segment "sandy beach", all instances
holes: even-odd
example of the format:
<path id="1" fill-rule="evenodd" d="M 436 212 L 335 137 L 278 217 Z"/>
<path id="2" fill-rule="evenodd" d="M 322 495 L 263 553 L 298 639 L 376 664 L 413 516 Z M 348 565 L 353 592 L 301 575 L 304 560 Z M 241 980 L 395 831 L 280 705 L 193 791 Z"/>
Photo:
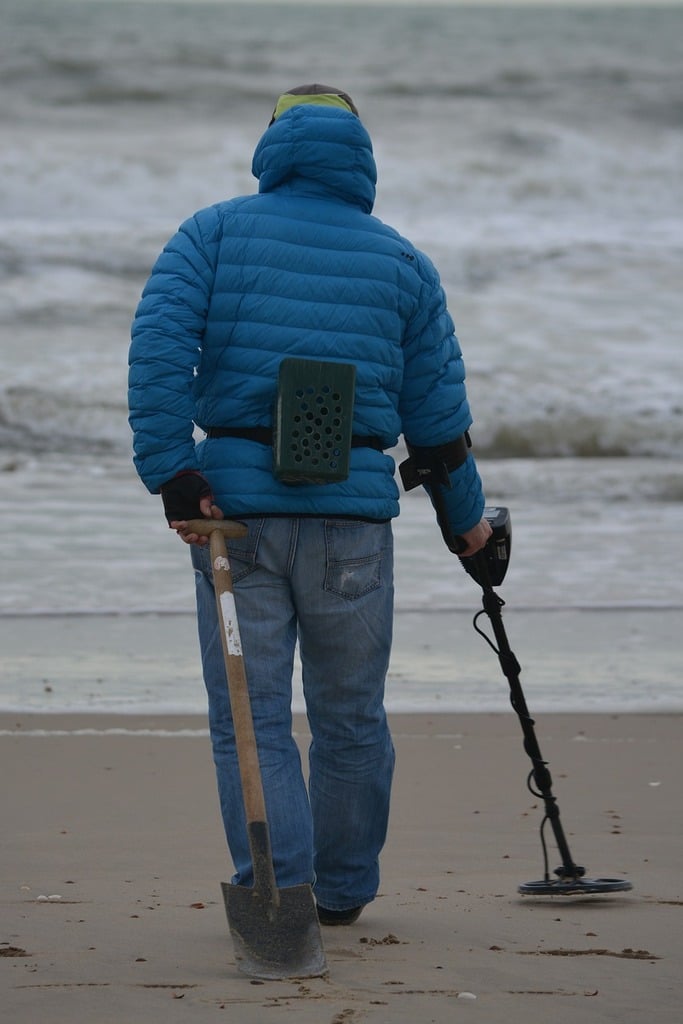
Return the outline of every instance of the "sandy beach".
<path id="1" fill-rule="evenodd" d="M 392 724 L 398 758 L 391 828 L 383 859 L 381 894 L 353 927 L 323 931 L 330 976 L 321 979 L 258 983 L 237 973 L 219 885 L 231 875 L 218 815 L 206 722 L 199 716 L 151 716 L 3 714 L 0 718 L 0 769 L 3 785 L 2 929 L 0 935 L 0 994 L 5 1018 L 21 1024 L 86 1021 L 92 1024 L 234 1020 L 246 1024 L 285 1020 L 329 1024 L 472 1020 L 499 1022 L 672 1022 L 680 1020 L 683 919 L 680 794 L 683 783 L 680 715 L 537 715 L 538 739 L 550 766 L 564 826 L 575 861 L 586 866 L 588 875 L 630 879 L 632 893 L 591 898 L 531 898 L 518 895 L 517 884 L 543 877 L 539 802 L 524 786 L 528 767 L 517 718 L 510 714 L 393 715 Z M 296 729 L 303 749 L 307 743 L 306 723 L 299 717 Z M 549 833 L 550 869 L 560 861 Z"/>

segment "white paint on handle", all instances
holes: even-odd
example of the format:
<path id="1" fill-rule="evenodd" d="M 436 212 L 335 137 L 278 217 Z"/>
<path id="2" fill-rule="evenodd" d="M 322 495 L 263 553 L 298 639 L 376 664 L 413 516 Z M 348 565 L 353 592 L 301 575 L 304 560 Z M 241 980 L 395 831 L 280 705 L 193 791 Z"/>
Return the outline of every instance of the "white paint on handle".
<path id="1" fill-rule="evenodd" d="M 223 621 L 223 626 L 229 655 L 242 657 L 242 651 L 234 598 L 233 594 L 227 591 L 220 594 L 220 602 Z"/>
<path id="2" fill-rule="evenodd" d="M 213 568 L 215 572 L 220 570 L 229 571 L 230 567 L 229 561 L 226 556 L 217 556 L 214 562 Z"/>

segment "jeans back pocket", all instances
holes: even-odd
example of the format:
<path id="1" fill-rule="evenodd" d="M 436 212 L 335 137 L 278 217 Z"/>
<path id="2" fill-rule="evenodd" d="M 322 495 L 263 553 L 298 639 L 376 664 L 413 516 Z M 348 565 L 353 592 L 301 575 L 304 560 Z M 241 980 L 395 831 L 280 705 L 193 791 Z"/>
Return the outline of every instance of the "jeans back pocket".
<path id="1" fill-rule="evenodd" d="M 325 525 L 326 559 L 325 590 L 347 599 L 357 599 L 382 586 L 382 557 L 387 545 L 388 524 L 379 524 L 350 520 L 326 520 Z"/>

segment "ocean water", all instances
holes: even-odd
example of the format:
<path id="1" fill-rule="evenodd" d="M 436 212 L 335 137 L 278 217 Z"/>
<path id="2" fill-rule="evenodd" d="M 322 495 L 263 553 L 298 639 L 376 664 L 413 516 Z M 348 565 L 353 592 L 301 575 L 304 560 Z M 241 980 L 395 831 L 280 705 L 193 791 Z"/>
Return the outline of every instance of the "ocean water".
<path id="1" fill-rule="evenodd" d="M 375 212 L 424 248 L 438 265 L 465 353 L 475 446 L 489 501 L 511 507 L 514 557 L 502 591 L 509 609 L 544 617 L 578 613 L 559 659 L 594 635 L 595 615 L 607 613 L 640 641 L 632 649 L 617 628 L 612 644 L 627 651 L 634 678 L 647 685 L 649 706 L 683 707 L 677 643 L 683 599 L 681 568 L 683 517 L 683 288 L 683 10 L 672 8 L 361 7 L 50 0 L 0 0 L 0 323 L 3 371 L 0 380 L 0 625 L 10 637 L 18 619 L 47 623 L 51 616 L 191 615 L 193 597 L 188 558 L 132 470 L 125 395 L 129 323 L 157 251 L 188 214 L 219 199 L 255 190 L 250 158 L 279 92 L 304 80 L 326 80 L 351 92 L 373 137 L 380 174 Z M 396 528 L 397 632 L 409 621 L 427 632 L 438 616 L 478 608 L 478 592 L 444 549 L 424 494 L 407 494 Z M 447 637 L 424 645 L 418 661 L 400 646 L 393 678 L 396 703 L 408 709 L 439 698 L 450 707 L 464 699 L 449 661 Z M 601 707 L 642 707 L 620 664 L 609 671 L 602 662 L 568 687 L 539 686 L 538 700 L 558 709 L 577 705 L 599 676 Z M 122 672 L 107 707 L 132 706 L 135 681 Z M 0 706 L 22 706 L 11 666 L 0 683 Z M 150 676 L 145 693 L 159 711 L 170 705 L 166 690 Z M 69 707 L 93 707 L 75 684 Z M 471 685 L 466 707 L 491 706 Z"/>

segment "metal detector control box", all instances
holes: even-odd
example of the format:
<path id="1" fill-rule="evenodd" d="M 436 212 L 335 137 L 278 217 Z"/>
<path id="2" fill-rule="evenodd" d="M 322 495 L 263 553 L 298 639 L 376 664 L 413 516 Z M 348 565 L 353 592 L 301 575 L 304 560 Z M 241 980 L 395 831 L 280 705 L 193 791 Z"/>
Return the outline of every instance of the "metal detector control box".
<path id="1" fill-rule="evenodd" d="M 343 481 L 349 476 L 356 369 L 353 364 L 339 363 L 299 358 L 286 358 L 280 363 L 273 438 L 274 474 L 278 480 L 287 484 L 324 483 Z"/>
<path id="2" fill-rule="evenodd" d="M 461 558 L 461 563 L 468 573 L 483 587 L 485 579 L 490 586 L 498 586 L 503 582 L 509 565 L 511 546 L 511 528 L 509 511 L 506 507 L 496 506 L 486 506 L 483 512 L 483 516 L 490 525 L 492 532 L 483 550 L 474 556 Z M 482 567 L 486 575 L 484 580 L 481 575 Z"/>

